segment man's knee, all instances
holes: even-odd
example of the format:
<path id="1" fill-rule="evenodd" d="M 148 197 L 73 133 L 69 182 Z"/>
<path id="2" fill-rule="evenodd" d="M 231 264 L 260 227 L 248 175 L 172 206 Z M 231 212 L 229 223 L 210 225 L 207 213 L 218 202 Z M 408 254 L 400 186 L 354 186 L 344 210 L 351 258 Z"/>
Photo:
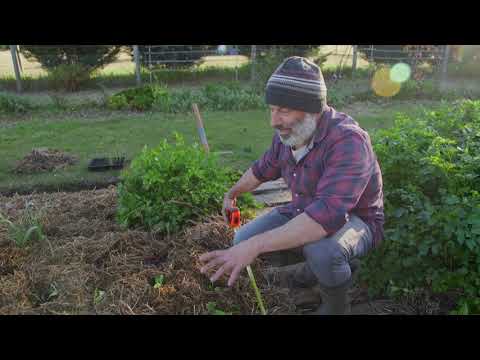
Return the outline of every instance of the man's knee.
<path id="1" fill-rule="evenodd" d="M 339 244 L 330 242 L 326 239 L 323 239 L 317 242 L 305 245 L 303 251 L 304 256 L 309 266 L 314 273 L 321 284 L 328 286 L 337 286 L 350 278 L 351 274 L 347 256 Z"/>
<path id="2" fill-rule="evenodd" d="M 280 226 L 286 223 L 289 219 L 278 213 L 279 212 L 275 209 L 270 212 L 255 219 L 239 228 L 236 232 L 233 240 L 233 244 L 235 245 L 252 237 L 258 234 L 263 233 L 272 229 Z"/>
<path id="3" fill-rule="evenodd" d="M 307 261 L 318 264 L 321 264 L 322 267 L 330 268 L 348 261 L 347 258 L 339 245 L 334 243 L 330 243 L 322 240 L 317 242 L 308 244 L 304 246 L 303 250 L 303 254 Z"/>

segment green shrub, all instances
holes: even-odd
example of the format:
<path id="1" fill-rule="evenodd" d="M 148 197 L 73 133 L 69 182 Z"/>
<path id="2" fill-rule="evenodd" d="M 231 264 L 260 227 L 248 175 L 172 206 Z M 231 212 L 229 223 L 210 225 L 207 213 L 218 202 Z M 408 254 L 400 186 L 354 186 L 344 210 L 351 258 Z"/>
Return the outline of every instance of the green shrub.
<path id="1" fill-rule="evenodd" d="M 143 111 L 150 110 L 157 99 L 168 97 L 168 94 L 164 88 L 155 86 L 148 85 L 146 86 L 129 89 L 122 91 L 110 97 L 107 103 L 107 107 L 115 110 L 124 109 Z"/>
<path id="2" fill-rule="evenodd" d="M 0 114 L 21 114 L 26 112 L 35 108 L 30 102 L 24 99 L 19 96 L 5 93 L 0 93 Z"/>
<path id="3" fill-rule="evenodd" d="M 64 89 L 68 91 L 75 91 L 79 89 L 81 85 L 87 83 L 94 71 L 110 63 L 115 61 L 121 49 L 121 46 L 115 45 L 53 45 L 49 46 L 41 45 L 23 45 L 19 47 L 21 52 L 28 60 L 34 60 L 39 62 L 43 68 L 47 70 L 49 75 L 49 83 L 56 89 Z"/>
<path id="4" fill-rule="evenodd" d="M 143 111 L 153 109 L 163 112 L 170 113 L 186 113 L 192 111 L 192 104 L 196 103 L 200 106 L 202 110 L 213 111 L 238 111 L 256 109 L 261 108 L 265 106 L 263 99 L 254 90 L 247 88 L 243 88 L 240 84 L 233 82 L 218 85 L 210 84 L 196 91 L 188 89 L 171 91 L 164 87 L 160 86 L 151 85 L 133 89 L 129 89 L 116 94 L 109 98 L 107 102 L 108 107 L 115 110 L 127 109 Z"/>
<path id="5" fill-rule="evenodd" d="M 480 313 L 480 118 L 480 102 L 467 100 L 454 106 L 446 105 L 438 111 L 426 111 L 422 117 L 414 118 L 404 115 L 399 115 L 393 128 L 377 130 L 372 136 L 375 150 L 381 165 L 384 183 L 385 211 L 385 241 L 379 249 L 366 258 L 366 270 L 361 275 L 367 282 L 372 293 L 392 292 L 394 288 L 413 290 L 420 288 L 428 289 L 433 294 L 457 292 L 461 295 L 458 305 L 467 306 L 471 313 Z"/>
<path id="6" fill-rule="evenodd" d="M 40 213 L 36 214 L 29 208 L 27 207 L 17 223 L 14 223 L 7 219 L 0 213 L 0 223 L 5 223 L 8 227 L 8 232 L 10 240 L 18 247 L 24 247 L 31 243 L 35 241 L 40 241 L 45 239 L 42 226 L 40 220 Z"/>
<path id="7" fill-rule="evenodd" d="M 240 111 L 244 110 L 257 109 L 265 106 L 263 99 L 252 90 L 243 88 L 238 83 L 232 82 L 218 85 L 214 84 L 207 84 L 202 90 L 205 99 L 202 105 L 206 109 L 214 111 Z"/>
<path id="8" fill-rule="evenodd" d="M 39 62 L 45 69 L 50 70 L 62 65 L 67 65 L 80 64 L 92 71 L 102 67 L 114 61 L 121 50 L 121 46 L 115 45 L 20 45 L 20 52 L 29 60 L 34 60 Z"/>
<path id="9" fill-rule="evenodd" d="M 82 64 L 61 64 L 56 67 L 49 70 L 49 74 L 48 78 L 49 84 L 51 89 L 56 90 L 64 90 L 73 92 L 78 90 L 90 81 L 90 71 L 87 67 Z"/>
<path id="10" fill-rule="evenodd" d="M 353 101 L 354 97 L 354 95 L 350 95 L 343 92 L 337 89 L 329 89 L 327 97 L 327 101 L 328 105 L 338 108 L 342 107 Z"/>
<path id="11" fill-rule="evenodd" d="M 171 144 L 164 140 L 158 147 L 151 149 L 144 148 L 140 155 L 132 161 L 131 167 L 124 173 L 118 189 L 119 197 L 118 219 L 121 224 L 130 227 L 144 227 L 155 232 L 164 233 L 178 232 L 190 221 L 200 220 L 207 215 L 220 213 L 224 194 L 240 176 L 238 172 L 220 166 L 216 154 L 207 154 L 196 144 L 187 146 L 181 136 L 175 133 L 175 142 Z M 254 204 L 252 195 L 239 198 L 239 206 L 250 207 Z"/>
<path id="12" fill-rule="evenodd" d="M 244 63 L 236 68 L 234 67 L 228 67 L 212 66 L 204 67 L 182 68 L 164 68 L 152 69 L 151 73 L 154 80 L 158 83 L 170 85 L 172 84 L 185 83 L 193 83 L 197 84 L 200 82 L 216 80 L 219 81 L 246 80 L 250 80 L 251 68 L 251 63 Z"/>

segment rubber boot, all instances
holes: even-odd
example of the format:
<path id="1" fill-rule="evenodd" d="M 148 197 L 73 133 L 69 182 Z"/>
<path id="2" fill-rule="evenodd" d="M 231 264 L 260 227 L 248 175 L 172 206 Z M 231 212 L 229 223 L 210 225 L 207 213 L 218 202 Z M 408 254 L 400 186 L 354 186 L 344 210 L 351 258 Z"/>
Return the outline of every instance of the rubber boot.
<path id="1" fill-rule="evenodd" d="M 279 267 L 275 267 L 267 270 L 266 277 L 268 281 L 272 284 L 277 286 L 291 289 L 302 288 L 309 288 L 314 286 L 318 282 L 316 277 L 306 262 L 303 262 L 295 264 L 286 266 Z"/>
<path id="2" fill-rule="evenodd" d="M 351 307 L 350 300 L 348 295 L 348 291 L 353 282 L 351 277 L 350 279 L 340 286 L 336 287 L 327 287 L 319 284 L 318 288 L 320 292 L 321 296 L 322 304 L 313 312 L 309 315 L 343 315 L 351 313 Z"/>

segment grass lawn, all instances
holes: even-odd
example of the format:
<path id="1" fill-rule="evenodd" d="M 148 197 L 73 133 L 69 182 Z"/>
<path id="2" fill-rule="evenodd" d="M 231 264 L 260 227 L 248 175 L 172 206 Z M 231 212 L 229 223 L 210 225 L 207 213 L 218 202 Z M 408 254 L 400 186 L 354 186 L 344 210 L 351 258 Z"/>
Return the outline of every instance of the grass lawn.
<path id="1" fill-rule="evenodd" d="M 49 113 L 38 113 L 32 119 L 4 126 L 0 133 L 0 191 L 16 189 L 34 189 L 39 185 L 50 185 L 73 184 L 86 181 L 93 182 L 104 181 L 120 172 L 92 173 L 87 171 L 88 160 L 95 156 L 113 156 L 117 153 L 125 153 L 129 159 L 136 156 L 144 146 L 155 146 L 164 138 L 171 139 L 174 131 L 180 132 L 188 142 L 199 142 L 193 115 L 168 115 L 160 113 L 127 114 L 120 112 L 103 116 L 101 114 L 84 117 L 77 115 L 66 116 L 61 119 L 54 119 Z M 271 142 L 273 132 L 269 124 L 269 114 L 267 110 L 231 113 L 225 112 L 202 113 L 209 143 L 212 151 L 233 151 L 233 154 L 220 155 L 223 164 L 244 170 L 266 150 Z M 29 175 L 17 175 L 10 173 L 15 163 L 36 147 L 46 147 L 58 149 L 76 155 L 79 159 L 78 163 L 63 170 L 52 173 Z M 376 112 L 373 105 L 365 107 L 353 106 L 344 110 L 350 114 L 366 129 L 388 126 L 392 123 L 396 112 L 400 111 L 413 113 L 421 111 L 422 104 L 394 103 L 390 105 L 377 106 Z"/>

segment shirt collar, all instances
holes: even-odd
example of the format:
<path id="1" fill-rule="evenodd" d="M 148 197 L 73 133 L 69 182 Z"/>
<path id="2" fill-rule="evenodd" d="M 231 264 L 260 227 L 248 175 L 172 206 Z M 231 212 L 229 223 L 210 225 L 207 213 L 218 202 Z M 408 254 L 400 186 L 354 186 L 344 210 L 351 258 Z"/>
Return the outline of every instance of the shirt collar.
<path id="1" fill-rule="evenodd" d="M 330 121 L 328 121 L 332 118 L 334 109 L 326 105 L 326 109 L 323 111 L 321 116 L 318 122 L 316 130 L 313 139 L 312 138 L 313 143 L 317 144 L 320 143 L 327 134 L 328 126 Z M 314 147 L 313 146 L 312 142 L 309 146 L 309 148 Z"/>

